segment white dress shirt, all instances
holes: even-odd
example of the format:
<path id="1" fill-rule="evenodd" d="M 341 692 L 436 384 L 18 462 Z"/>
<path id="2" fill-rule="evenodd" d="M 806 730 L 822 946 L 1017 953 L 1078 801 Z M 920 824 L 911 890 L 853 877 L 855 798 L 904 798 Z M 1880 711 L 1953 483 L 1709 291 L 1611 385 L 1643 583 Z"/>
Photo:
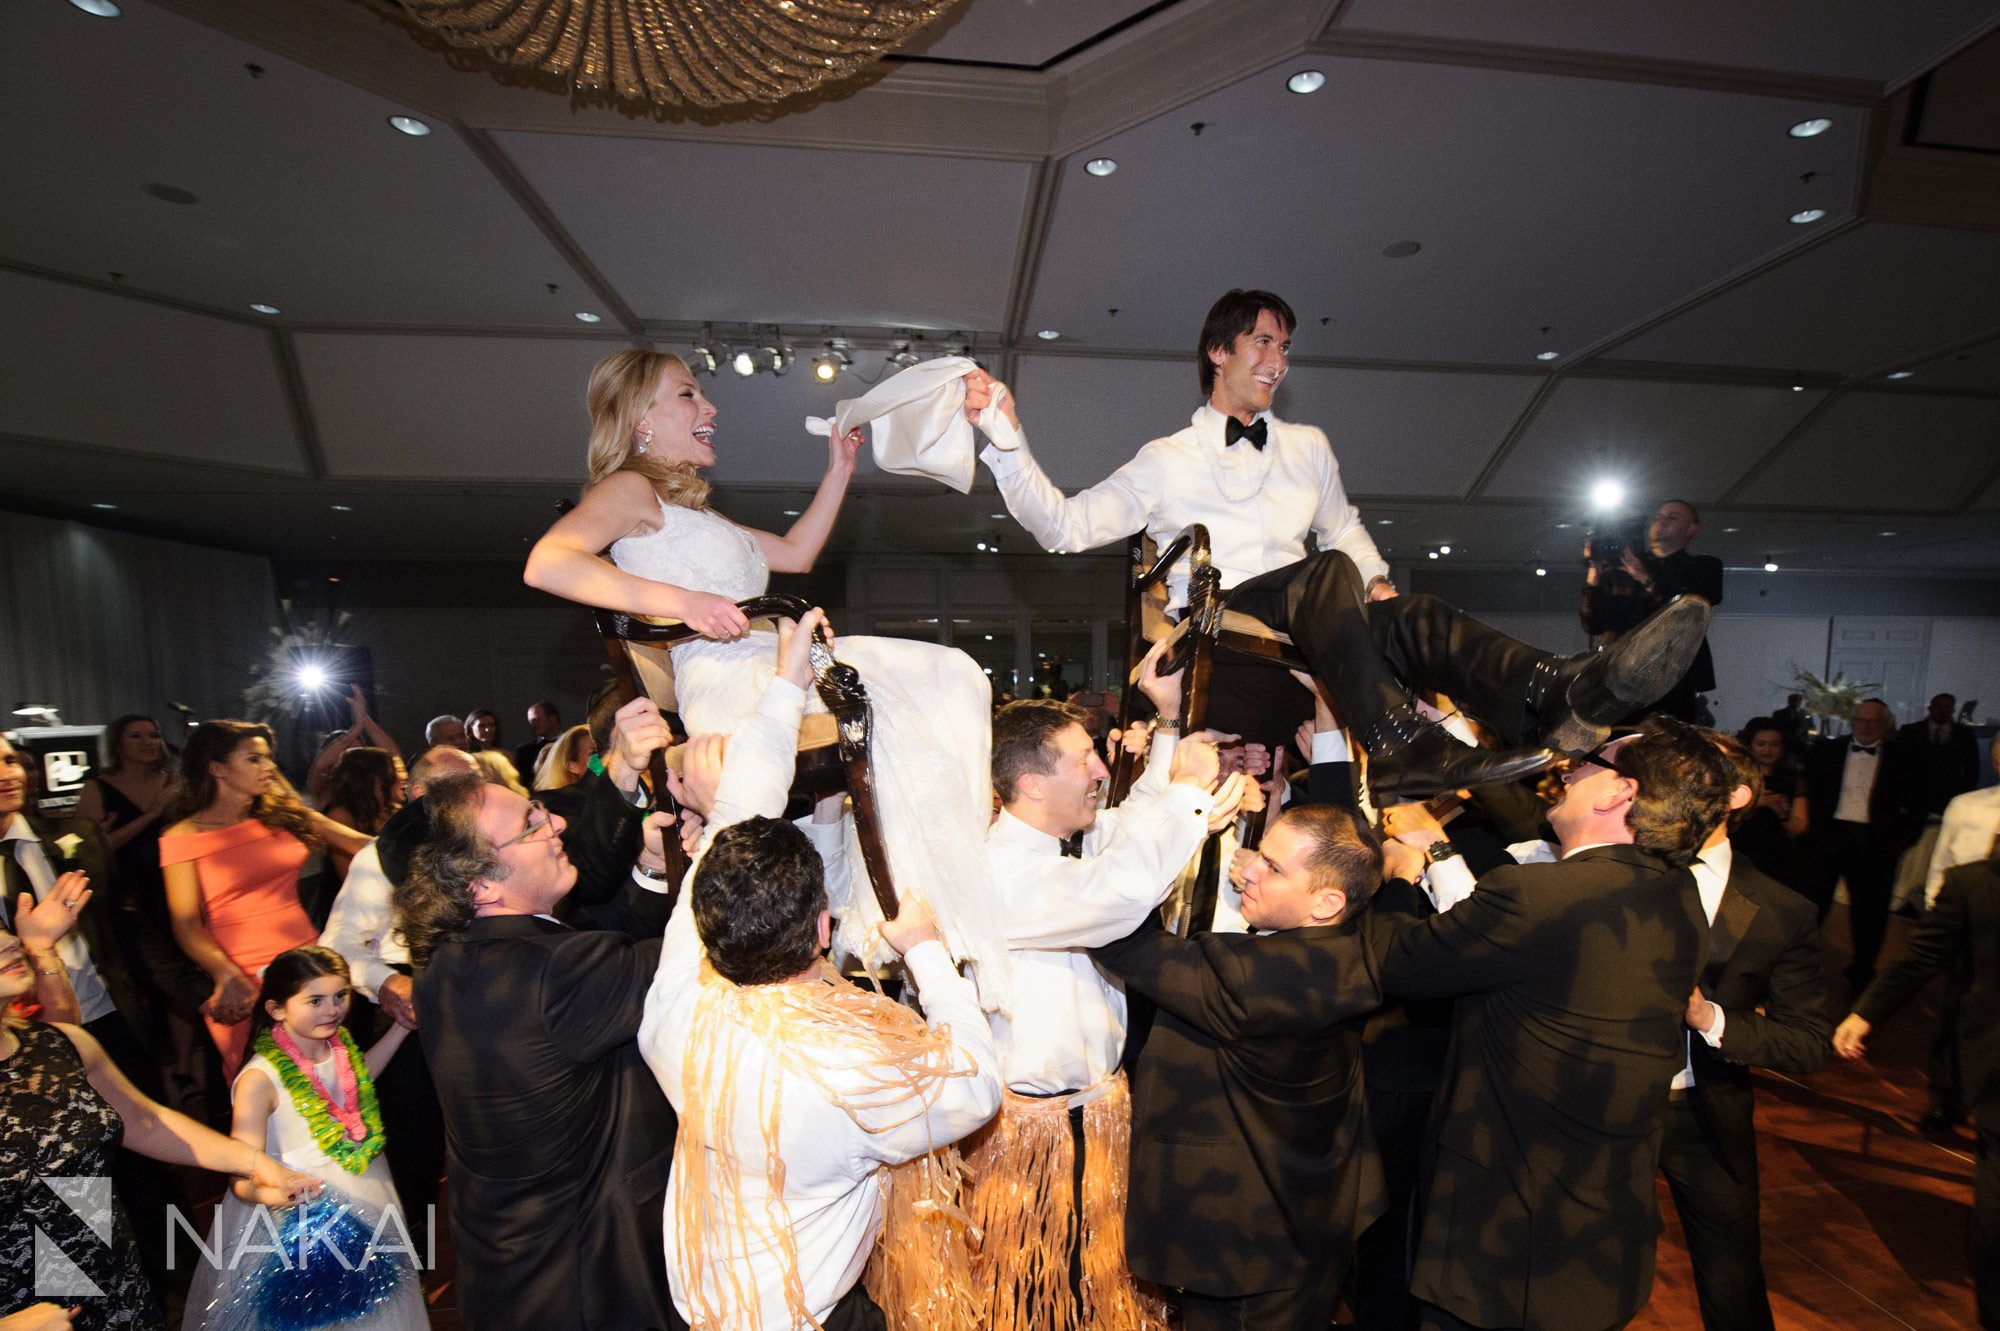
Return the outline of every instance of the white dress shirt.
<path id="1" fill-rule="evenodd" d="M 828 1048 L 818 1081 L 794 1073 L 753 1038 L 737 1048 L 734 1069 L 739 1087 L 775 1086 L 779 1106 L 777 1162 L 766 1159 L 765 1121 L 754 1094 L 741 1097 L 743 1116 L 730 1125 L 729 1148 L 739 1172 L 740 1200 L 759 1221 L 750 1236 L 770 1222 L 790 1232 L 807 1308 L 822 1321 L 859 1278 L 883 1220 L 880 1170 L 959 1139 L 990 1119 L 1000 1104 L 998 1061 L 973 985 L 958 974 L 941 944 L 926 941 L 902 958 L 932 1028 L 949 1031 L 954 1066 L 974 1069 L 973 1075 L 944 1078 L 929 1104 L 883 1094 L 892 1078 L 866 1061 L 869 1048 Z M 791 778 L 804 693 L 780 678 L 771 684 L 759 709 L 731 738 L 716 802 L 696 863 L 722 828 L 748 817 L 780 815 Z M 666 1260 L 675 1302 L 684 1319 L 692 1314 L 685 1292 L 695 1282 L 729 1312 L 730 1331 L 794 1331 L 785 1296 L 786 1262 L 781 1250 L 756 1247 L 692 1270 L 682 1268 L 678 1227 L 683 1179 L 677 1166 L 670 1176 L 664 1214 Z M 677 1113 L 688 1114 L 683 1055 L 696 1007 L 703 951 L 686 885 L 665 933 L 659 970 L 648 995 L 638 1045 Z M 862 1123 L 822 1093 L 821 1080 L 844 1098 Z M 782 1161 L 782 1191 L 775 1191 L 770 1166 Z"/>
<path id="2" fill-rule="evenodd" d="M 1996 836 L 2000 836 L 2000 784 L 1960 794 L 1952 799 L 1945 810 L 1926 878 L 1925 905 L 1927 909 L 1935 905 L 1945 873 L 1958 865 L 1984 860 L 1990 856 Z"/>
<path id="3" fill-rule="evenodd" d="M 411 957 L 400 931 L 394 927 L 392 897 L 393 887 L 381 865 L 378 843 L 373 839 L 353 858 L 318 942 L 347 959 L 355 989 L 375 1002 L 382 985 L 396 973 L 395 965 L 410 965 Z"/>
<path id="4" fill-rule="evenodd" d="M 113 1013 L 116 1007 L 94 963 L 88 946 L 73 928 L 57 942 L 56 950 L 68 972 L 72 989 L 78 1001 L 81 1021 L 87 1023 Z M 47 856 L 44 846 L 24 817 L 17 814 L 10 817 L 4 833 L 0 833 L 0 854 L 11 854 L 20 865 L 38 902 L 45 899 L 53 888 L 58 875 Z M 6 902 L 7 918 L 11 920 L 17 901 Z"/>
<path id="5" fill-rule="evenodd" d="M 1869 803 L 1881 756 L 1882 740 L 1874 748 L 1875 752 L 1861 752 L 1851 741 L 1846 751 L 1840 791 L 1833 817 L 1837 821 L 1866 824 L 1871 821 Z"/>
<path id="6" fill-rule="evenodd" d="M 1733 848 L 1726 839 L 1715 846 L 1703 849 L 1690 866 L 1707 920 L 1713 924 L 1733 866 Z M 1697 1034 L 1712 1048 L 1720 1048 L 1727 1016 L 1721 1005 L 1714 1005 L 1715 1019 L 1711 1030 L 1691 1033 Z M 1673 1089 L 1686 1089 L 1694 1084 L 1691 1048 L 1683 1067 L 1670 1084 Z"/>
<path id="7" fill-rule="evenodd" d="M 1146 444 L 1132 460 L 1098 484 L 1067 498 L 1046 476 L 1019 435 L 1007 439 L 1015 448 L 988 446 L 979 455 L 994 475 L 1009 512 L 1046 550 L 1071 552 L 1090 549 L 1144 530 L 1163 548 L 1188 524 L 1199 522 L 1208 527 L 1213 561 L 1226 588 L 1306 558 L 1306 532 L 1315 534 L 1320 550 L 1339 548 L 1353 558 L 1364 584 L 1388 571 L 1343 487 L 1327 435 L 1315 427 L 1285 423 L 1265 412 L 1269 441 L 1261 451 L 1246 441 L 1225 445 L 1225 417 L 1205 404 L 1197 409 L 1188 428 Z M 1186 604 L 1187 568 L 1185 560 L 1168 574 L 1169 608 Z M 1003 420 L 981 427 L 993 434 L 1011 429 Z"/>
<path id="8" fill-rule="evenodd" d="M 1013 987 L 1011 1014 L 990 1017 L 1005 1084 L 1015 1091 L 1044 1095 L 1089 1088 L 1118 1068 L 1126 1037 L 1127 1001 L 1121 984 L 1097 968 L 1087 949 L 1128 936 L 1172 891 L 1182 870 L 1204 841 L 1212 795 L 1183 784 L 1165 784 L 1177 735 L 1158 734 L 1144 774 L 1120 807 L 1100 813 L 1084 839 L 1081 858 L 1064 858 L 1059 840 L 1003 810 L 988 834 L 987 853 L 993 880 L 1001 896 Z"/>

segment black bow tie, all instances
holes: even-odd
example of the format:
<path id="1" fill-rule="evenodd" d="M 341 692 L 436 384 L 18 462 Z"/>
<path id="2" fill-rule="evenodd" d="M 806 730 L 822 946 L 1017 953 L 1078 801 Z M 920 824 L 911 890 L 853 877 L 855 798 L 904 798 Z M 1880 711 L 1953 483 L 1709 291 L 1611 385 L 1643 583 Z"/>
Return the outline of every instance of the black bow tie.
<path id="1" fill-rule="evenodd" d="M 1226 418 L 1225 433 L 1225 445 L 1233 445 L 1240 439 L 1247 439 L 1260 451 L 1267 445 L 1267 421 L 1263 418 L 1257 418 L 1247 426 L 1232 416 Z"/>
<path id="2" fill-rule="evenodd" d="M 1850 752 L 1874 755 L 1877 751 L 1877 746 L 1863 746 L 1858 744 L 1851 745 Z"/>

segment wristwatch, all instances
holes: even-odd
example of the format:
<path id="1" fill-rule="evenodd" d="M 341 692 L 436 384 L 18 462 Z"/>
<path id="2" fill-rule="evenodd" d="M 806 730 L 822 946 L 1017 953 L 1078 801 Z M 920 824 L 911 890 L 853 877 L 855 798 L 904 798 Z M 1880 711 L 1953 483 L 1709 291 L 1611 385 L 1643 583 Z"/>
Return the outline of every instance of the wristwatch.
<path id="1" fill-rule="evenodd" d="M 670 873 L 664 870 L 655 870 L 647 867 L 642 864 L 635 864 L 634 869 L 638 874 L 655 881 L 670 881 Z"/>
<path id="2" fill-rule="evenodd" d="M 1461 853 L 1448 839 L 1440 838 L 1432 843 L 1425 852 L 1428 860 L 1432 865 L 1457 856 Z"/>

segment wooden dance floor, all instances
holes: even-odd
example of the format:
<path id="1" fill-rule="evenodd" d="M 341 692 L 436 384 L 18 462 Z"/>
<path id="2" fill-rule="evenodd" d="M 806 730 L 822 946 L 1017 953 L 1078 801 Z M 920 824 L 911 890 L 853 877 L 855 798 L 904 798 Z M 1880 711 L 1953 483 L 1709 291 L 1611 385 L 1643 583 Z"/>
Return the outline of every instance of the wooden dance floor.
<path id="1" fill-rule="evenodd" d="M 1934 1143 L 1916 1134 L 1914 1124 L 1928 1106 L 1924 1068 L 1937 1008 L 1936 985 L 1871 1040 L 1869 1061 L 1853 1064 L 1835 1057 L 1815 1077 L 1796 1079 L 1759 1072 L 1757 1117 L 1762 1181 L 1765 1262 L 1779 1331 L 1939 1331 L 1976 1326 L 1965 1244 L 1971 1200 L 1973 1138 L 1961 1128 L 1954 1139 Z M 1665 1219 L 1652 1302 L 1631 1325 L 1649 1331 L 1697 1331 L 1700 1326 L 1691 1274 L 1664 1182 L 1659 1189 Z M 440 1224 L 440 1269 L 431 1283 L 432 1325 L 454 1331 L 460 1326 L 450 1276 L 448 1236 Z M 1837 1017 L 1845 1015 L 1849 996 L 1839 974 L 1847 959 L 1844 910 L 1837 906 L 1829 921 L 1826 961 Z M 1894 919 L 1884 956 L 1896 956 L 1912 924 Z"/>

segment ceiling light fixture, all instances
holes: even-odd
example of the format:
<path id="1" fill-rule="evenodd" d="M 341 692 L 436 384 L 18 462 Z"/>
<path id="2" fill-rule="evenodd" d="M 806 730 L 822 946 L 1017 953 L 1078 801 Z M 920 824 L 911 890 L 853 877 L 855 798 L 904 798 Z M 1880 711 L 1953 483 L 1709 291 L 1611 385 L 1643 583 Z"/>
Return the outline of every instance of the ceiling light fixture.
<path id="1" fill-rule="evenodd" d="M 1795 384 L 1791 386 L 1791 391 L 1795 392 L 1795 393 L 1804 391 L 1804 386 L 1801 384 Z"/>
<path id="2" fill-rule="evenodd" d="M 971 350 L 969 341 L 961 332 L 954 332 L 945 340 L 941 344 L 941 354 L 948 356 L 965 357 L 969 356 Z"/>
<path id="3" fill-rule="evenodd" d="M 115 503 L 100 501 L 92 503 L 91 507 L 95 509 L 108 511 L 117 509 L 118 505 Z"/>
<path id="4" fill-rule="evenodd" d="M 1448 555 L 1452 552 L 1452 548 L 1449 544 L 1439 546 L 1439 553 L 1442 555 Z"/>
<path id="5" fill-rule="evenodd" d="M 775 377 L 784 375 L 790 367 L 795 357 L 793 349 L 789 344 L 773 344 L 764 345 L 760 350 L 760 368 L 769 370 Z"/>
<path id="6" fill-rule="evenodd" d="M 705 374 L 713 376 L 716 372 L 719 359 L 716 352 L 712 326 L 704 324 L 700 341 L 694 345 L 687 363 L 692 373 L 697 376 Z"/>
<path id="7" fill-rule="evenodd" d="M 1118 164 L 1114 159 L 1107 157 L 1099 157 L 1088 160 L 1085 165 L 1086 172 L 1095 177 L 1106 177 L 1112 174 L 1117 170 Z"/>
<path id="8" fill-rule="evenodd" d="M 1792 214 L 1789 219 L 1790 223 L 1803 225 L 1812 223 L 1822 219 L 1826 216 L 1826 210 L 1817 208 L 1810 208 Z"/>
<path id="9" fill-rule="evenodd" d="M 1059 330 L 1049 329 L 1043 329 L 1038 331 L 1036 335 L 1039 339 L 1047 341 L 1055 340 L 1061 336 Z"/>
<path id="10" fill-rule="evenodd" d="M 1436 560 L 1440 557 L 1437 551 L 1428 552 L 1428 558 L 1431 560 Z"/>
<path id="11" fill-rule="evenodd" d="M 885 359 L 887 364 L 899 369 L 906 369 L 919 363 L 921 357 L 911 349 L 910 340 L 900 339 L 892 343 L 892 350 Z"/>
<path id="12" fill-rule="evenodd" d="M 823 353 L 815 358 L 813 364 L 814 379 L 822 383 L 831 383 L 837 378 L 842 370 L 852 364 L 852 357 L 847 343 L 840 339 L 826 341 Z"/>
<path id="13" fill-rule="evenodd" d="M 1534 571 L 1535 576 L 1540 577 L 1547 577 L 1547 569 L 1544 567 L 1536 567 Z"/>
<path id="14" fill-rule="evenodd" d="M 789 517 L 797 517 L 802 515 L 802 510 L 791 508 L 783 510 L 783 515 Z"/>
<path id="15" fill-rule="evenodd" d="M 1763 566 L 1763 570 L 1768 573 L 1774 573 L 1779 571 L 1779 565 L 1775 562 L 1766 562 Z"/>
<path id="16" fill-rule="evenodd" d="M 574 316 L 578 321 L 587 324 L 596 324 L 602 322 L 602 316 L 590 311 L 577 311 Z"/>
<path id="17" fill-rule="evenodd" d="M 1289 76 L 1286 82 L 1287 89 L 1294 94 L 1305 95 L 1315 92 L 1326 84 L 1326 75 L 1318 70 L 1300 70 Z"/>
<path id="18" fill-rule="evenodd" d="M 730 357 L 729 363 L 734 372 L 741 377 L 748 378 L 755 375 L 758 368 L 756 354 L 748 348 L 735 350 Z"/>
<path id="19" fill-rule="evenodd" d="M 1625 488 L 1620 482 L 1606 478 L 1594 483 L 1590 491 L 1590 501 L 1593 508 L 1601 512 L 1608 512 L 1619 508 L 1625 500 Z"/>
<path id="20" fill-rule="evenodd" d="M 1818 136 L 1832 127 L 1832 120 L 1825 118 L 1812 118 L 1794 124 L 1788 131 L 1791 137 L 1804 139 Z"/>
<path id="21" fill-rule="evenodd" d="M 267 303 L 253 303 L 248 307 L 254 312 L 268 316 L 274 316 L 281 313 L 280 308 Z"/>
<path id="22" fill-rule="evenodd" d="M 122 11 L 118 5 L 110 0 L 69 0 L 73 7 L 89 15 L 104 18 L 115 18 L 121 16 Z"/>
<path id="23" fill-rule="evenodd" d="M 392 115 L 386 120 L 389 125 L 404 135 L 412 137 L 426 137 L 432 133 L 432 127 L 427 123 L 414 117 L 405 115 Z"/>
<path id="24" fill-rule="evenodd" d="M 1558 358 L 1560 353 L 1553 350 L 1546 350 L 1536 354 L 1535 358 L 1539 361 L 1546 362 L 1552 361 Z"/>
<path id="25" fill-rule="evenodd" d="M 1386 517 L 1377 519 L 1376 525 L 1383 526 L 1393 525 L 1395 519 Z"/>
<path id="26" fill-rule="evenodd" d="M 1899 381 L 1906 380 L 1913 377 L 1915 372 L 1910 370 L 1901 370 L 1889 373 L 1886 377 L 1888 380 Z"/>
<path id="27" fill-rule="evenodd" d="M 331 510 L 335 512 L 345 513 L 353 511 L 352 507 L 345 504 L 336 503 L 330 505 Z"/>
<path id="28" fill-rule="evenodd" d="M 1897 536 L 1899 533 L 1893 530 L 1886 530 L 1878 532 L 1878 537 L 1888 538 Z"/>

